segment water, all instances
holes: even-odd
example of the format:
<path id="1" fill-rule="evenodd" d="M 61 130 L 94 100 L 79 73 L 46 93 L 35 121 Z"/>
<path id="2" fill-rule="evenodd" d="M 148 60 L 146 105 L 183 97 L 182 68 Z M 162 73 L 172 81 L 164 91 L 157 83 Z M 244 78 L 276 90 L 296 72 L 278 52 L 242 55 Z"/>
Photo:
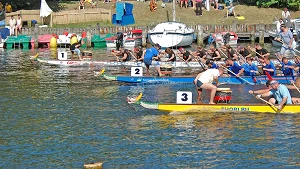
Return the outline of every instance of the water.
<path id="1" fill-rule="evenodd" d="M 93 76 L 93 71 L 101 68 L 62 68 L 37 64 L 30 61 L 28 56 L 34 54 L 38 51 L 8 50 L 10 51 L 0 51 L 0 145 L 0 168 L 83 168 L 84 164 L 94 162 L 103 162 L 103 168 L 297 168 L 300 164 L 300 115 L 292 115 L 245 113 L 204 113 L 181 115 L 169 115 L 163 112 L 145 109 L 137 105 L 127 105 L 125 97 L 144 92 L 143 100 L 158 102 L 176 102 L 176 91 L 182 90 L 196 92 L 192 85 L 145 85 L 131 86 L 127 84 L 107 81 Z M 248 86 L 242 85 L 228 86 L 234 90 L 233 96 L 236 102 L 259 102 L 246 92 L 250 89 L 258 89 L 264 86 Z M 94 50 L 94 58 L 107 60 L 106 51 Z M 55 56 L 56 51 L 42 50 L 40 55 L 49 58 Z M 116 72 L 122 72 L 122 69 L 115 69 Z M 297 95 L 296 90 L 292 95 Z"/>

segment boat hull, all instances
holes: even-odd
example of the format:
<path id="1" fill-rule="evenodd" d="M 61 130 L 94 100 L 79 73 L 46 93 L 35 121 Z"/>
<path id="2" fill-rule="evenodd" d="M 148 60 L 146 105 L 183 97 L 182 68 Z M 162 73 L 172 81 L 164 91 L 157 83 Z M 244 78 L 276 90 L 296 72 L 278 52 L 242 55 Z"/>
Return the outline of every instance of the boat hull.
<path id="1" fill-rule="evenodd" d="M 186 25 L 182 23 L 178 22 L 164 22 L 159 24 L 153 29 L 148 32 L 149 41 L 152 45 L 158 43 L 161 47 L 166 48 L 166 47 L 183 46 L 187 46 L 191 45 L 194 39 L 194 30 L 186 27 Z"/>
<path id="2" fill-rule="evenodd" d="M 47 64 L 57 66 L 71 66 L 75 65 L 78 66 L 82 65 L 83 66 L 87 65 L 87 63 L 97 65 L 110 67 L 119 66 L 124 66 L 133 67 L 131 66 L 140 67 L 146 67 L 144 63 L 140 61 L 139 62 L 133 61 L 122 62 L 114 61 L 95 61 L 89 60 L 91 61 L 70 60 L 46 60 L 38 58 L 37 61 Z M 180 61 L 175 61 L 177 62 L 160 62 L 158 63 L 162 66 L 167 66 L 175 68 L 201 68 L 205 65 L 202 65 L 198 62 L 193 61 L 188 63 Z M 272 62 L 276 65 L 278 65 L 280 63 L 276 60 L 275 60 Z M 256 61 L 252 63 L 254 63 L 258 65 L 260 64 Z M 224 62 L 218 62 L 218 64 L 224 64 Z M 290 60 L 293 64 L 295 63 L 294 60 Z M 151 65 L 151 67 L 154 67 L 154 65 Z"/>
<path id="3" fill-rule="evenodd" d="M 195 77 L 150 77 L 144 76 L 144 77 L 124 76 L 117 76 L 107 75 L 105 74 L 102 76 L 108 80 L 113 80 L 121 82 L 130 83 L 158 84 L 162 84 L 167 83 L 165 84 L 174 83 L 192 83 L 195 79 Z M 269 80 L 267 76 L 256 76 L 255 79 L 253 77 L 249 76 L 242 76 L 243 79 L 236 77 L 219 77 L 218 81 L 220 82 L 218 83 L 231 84 L 246 84 L 247 82 L 253 84 L 264 84 Z M 278 76 L 274 76 L 273 79 L 278 81 L 279 83 L 286 84 L 290 83 L 290 81 L 294 79 L 292 77 Z"/>
<path id="4" fill-rule="evenodd" d="M 208 113 L 206 112 L 247 112 L 268 113 L 300 113 L 300 105 L 288 105 L 284 107 L 281 111 L 279 111 L 275 108 L 271 106 L 263 104 L 253 104 L 249 105 L 245 104 L 214 104 L 216 105 L 208 104 L 159 104 L 155 105 L 150 103 L 142 102 L 141 105 L 146 108 L 156 109 L 159 110 L 169 112 L 189 112 L 193 113 L 202 112 Z"/>

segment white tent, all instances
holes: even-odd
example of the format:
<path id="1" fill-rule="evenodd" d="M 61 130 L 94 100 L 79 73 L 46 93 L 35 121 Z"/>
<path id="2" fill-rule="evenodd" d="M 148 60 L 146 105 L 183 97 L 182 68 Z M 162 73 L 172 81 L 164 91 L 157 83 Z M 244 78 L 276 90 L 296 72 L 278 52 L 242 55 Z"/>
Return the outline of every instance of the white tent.
<path id="1" fill-rule="evenodd" d="M 43 23 L 43 17 L 45 17 L 49 16 L 52 12 L 52 11 L 48 5 L 46 1 L 47 0 L 41 0 L 40 13 L 40 17 L 42 17 L 42 25 Z M 52 25 L 52 21 L 50 21 L 50 25 Z"/>

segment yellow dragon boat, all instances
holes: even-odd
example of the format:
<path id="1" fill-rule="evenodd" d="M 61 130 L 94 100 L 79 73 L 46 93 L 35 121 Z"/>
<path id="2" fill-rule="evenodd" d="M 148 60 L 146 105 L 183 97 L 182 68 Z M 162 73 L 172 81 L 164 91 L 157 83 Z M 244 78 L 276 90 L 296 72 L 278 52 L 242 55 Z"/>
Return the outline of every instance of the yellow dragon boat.
<path id="1" fill-rule="evenodd" d="M 174 112 L 191 113 L 206 112 L 204 113 L 211 112 L 247 112 L 268 113 L 292 114 L 300 113 L 300 105 L 288 105 L 284 106 L 281 110 L 278 110 L 274 105 L 266 104 L 187 104 L 165 103 L 156 103 L 146 102 L 139 100 L 143 97 L 141 92 L 140 95 L 135 98 L 127 98 L 128 103 L 135 103 L 139 104 L 143 107 L 150 109 L 154 109 L 167 112 Z"/>

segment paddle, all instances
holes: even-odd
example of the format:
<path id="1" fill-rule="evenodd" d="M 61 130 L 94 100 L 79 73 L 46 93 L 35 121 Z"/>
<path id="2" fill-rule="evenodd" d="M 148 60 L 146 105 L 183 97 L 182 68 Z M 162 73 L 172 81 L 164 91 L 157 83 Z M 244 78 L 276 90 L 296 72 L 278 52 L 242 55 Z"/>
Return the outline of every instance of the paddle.
<path id="1" fill-rule="evenodd" d="M 278 40 L 277 38 L 277 41 L 288 46 L 282 39 Z M 299 53 L 300 53 L 300 51 L 292 47 L 289 47 L 290 49 L 295 51 Z"/>
<path id="2" fill-rule="evenodd" d="M 188 65 L 189 68 L 190 66 L 188 62 L 186 62 L 186 61 L 182 56 L 181 58 L 178 54 L 178 57 Z"/>
<path id="3" fill-rule="evenodd" d="M 133 53 L 129 50 L 128 50 L 130 54 L 134 57 L 135 61 L 139 61 L 138 60 Z"/>
<path id="4" fill-rule="evenodd" d="M 279 110 L 275 105 L 267 101 L 260 97 L 256 97 L 256 95 L 252 94 L 254 97 L 262 101 L 268 105 L 276 112 L 280 111 Z"/>
<path id="5" fill-rule="evenodd" d="M 112 53 L 116 58 L 117 61 L 120 62 L 120 60 L 118 56 L 114 53 L 112 51 Z"/>
<path id="6" fill-rule="evenodd" d="M 195 57 L 195 56 L 191 51 L 190 53 L 198 62 L 201 66 L 201 68 L 204 70 L 202 71 L 206 70 L 205 67 L 207 68 L 208 66 L 200 61 L 200 60 L 199 56 Z"/>
<path id="7" fill-rule="evenodd" d="M 249 82 L 245 79 L 239 76 L 229 69 L 220 64 L 221 67 L 230 72 L 238 78 L 242 79 L 242 80 L 251 85 L 254 85 L 254 83 L 251 83 Z"/>
<path id="8" fill-rule="evenodd" d="M 300 91 L 298 87 L 296 86 L 294 82 L 292 82 L 293 86 L 296 88 L 299 93 L 300 93 Z"/>

